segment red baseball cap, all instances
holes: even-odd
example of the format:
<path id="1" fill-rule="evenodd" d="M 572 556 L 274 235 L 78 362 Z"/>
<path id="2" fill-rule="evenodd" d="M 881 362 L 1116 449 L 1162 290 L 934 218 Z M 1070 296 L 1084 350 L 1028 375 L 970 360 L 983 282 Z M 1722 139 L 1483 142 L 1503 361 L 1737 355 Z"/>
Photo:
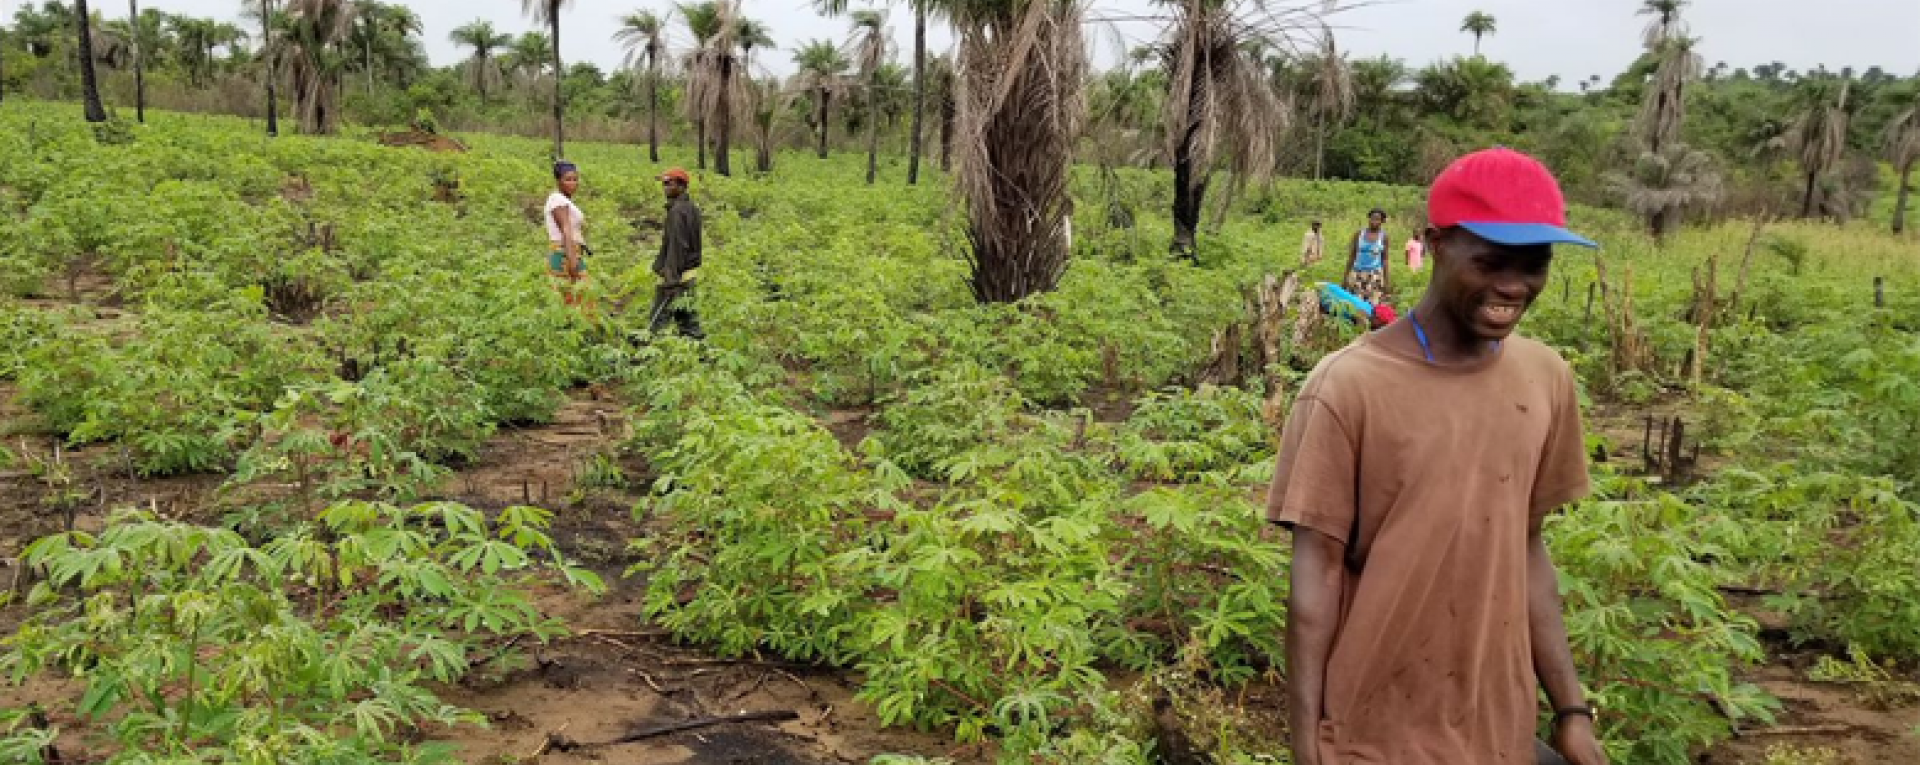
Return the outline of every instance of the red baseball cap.
<path id="1" fill-rule="evenodd" d="M 668 170 L 659 177 L 659 180 L 676 180 L 683 184 L 690 184 L 690 178 L 688 173 L 684 169 L 676 168 Z"/>
<path id="2" fill-rule="evenodd" d="M 1428 219 L 1437 229 L 1458 226 L 1494 243 L 1513 245 L 1572 244 L 1596 248 L 1599 244 L 1566 229 L 1566 203 L 1557 181 L 1543 164 L 1528 155 L 1501 146 L 1468 154 L 1454 161 L 1435 179 L 1428 197 Z"/>

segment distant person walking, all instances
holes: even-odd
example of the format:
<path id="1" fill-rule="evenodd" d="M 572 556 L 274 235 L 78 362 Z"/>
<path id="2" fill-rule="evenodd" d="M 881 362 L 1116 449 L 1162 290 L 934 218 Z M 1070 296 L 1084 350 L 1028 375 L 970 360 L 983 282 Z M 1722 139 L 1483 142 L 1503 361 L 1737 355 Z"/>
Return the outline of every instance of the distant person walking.
<path id="1" fill-rule="evenodd" d="M 1346 288 L 1369 303 L 1379 303 L 1390 294 L 1389 261 L 1388 255 L 1389 237 L 1384 228 L 1387 213 L 1375 207 L 1368 215 L 1367 227 L 1356 233 L 1350 247 L 1350 254 L 1346 269 Z"/>
<path id="2" fill-rule="evenodd" d="M 1422 266 L 1425 246 L 1423 233 L 1417 227 L 1410 236 L 1405 247 L 1407 265 L 1409 272 L 1418 272 Z"/>
<path id="3" fill-rule="evenodd" d="M 543 218 L 550 245 L 547 261 L 548 273 L 554 278 L 566 304 L 575 306 L 581 299 L 580 292 L 587 278 L 587 257 L 591 252 L 584 237 L 585 215 L 573 200 L 582 180 L 576 164 L 562 160 L 553 165 L 556 188 L 545 201 Z"/>
<path id="4" fill-rule="evenodd" d="M 702 261 L 702 227 L 700 211 L 688 196 L 689 176 L 684 169 L 670 169 L 660 177 L 667 200 L 667 216 L 660 248 L 652 267 L 659 280 L 650 314 L 649 330 L 657 335 L 671 322 L 683 336 L 697 340 L 704 339 L 705 335 L 694 307 L 695 280 Z"/>
<path id="5" fill-rule="evenodd" d="M 1311 222 L 1309 231 L 1304 235 L 1301 250 L 1301 267 L 1311 266 L 1321 260 L 1324 254 L 1324 239 L 1322 233 L 1322 222 L 1316 219 Z"/>

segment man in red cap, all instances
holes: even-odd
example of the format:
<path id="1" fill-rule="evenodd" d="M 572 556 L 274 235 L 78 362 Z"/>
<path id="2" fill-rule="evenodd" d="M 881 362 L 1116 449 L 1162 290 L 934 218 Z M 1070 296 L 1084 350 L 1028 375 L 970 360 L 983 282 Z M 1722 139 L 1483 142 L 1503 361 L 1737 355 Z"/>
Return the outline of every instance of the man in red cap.
<path id="1" fill-rule="evenodd" d="M 694 283 L 702 260 L 701 216 L 698 208 L 688 197 L 689 176 L 684 169 L 674 168 L 659 176 L 667 199 L 667 217 L 660 248 L 652 268 L 660 280 L 649 316 L 649 331 L 658 334 L 671 321 L 682 335 L 696 340 L 705 338 L 693 302 Z"/>
<path id="2" fill-rule="evenodd" d="M 1420 303 L 1395 323 L 1324 358 L 1305 383 L 1288 418 L 1268 502 L 1270 519 L 1292 530 L 1293 546 L 1287 640 L 1295 765 L 1533 765 L 1538 762 L 1601 765 L 1606 761 L 1568 646 L 1554 567 L 1540 533 L 1546 515 L 1586 495 L 1589 483 L 1574 377 L 1568 365 L 1548 346 L 1511 333 L 1546 283 L 1554 244 L 1597 245 L 1565 229 L 1565 204 L 1557 182 L 1539 161 L 1505 148 L 1463 156 L 1439 175 L 1429 194 L 1428 251 L 1434 274 Z M 1541 685 L 1552 708 L 1552 748 L 1535 739 Z"/>

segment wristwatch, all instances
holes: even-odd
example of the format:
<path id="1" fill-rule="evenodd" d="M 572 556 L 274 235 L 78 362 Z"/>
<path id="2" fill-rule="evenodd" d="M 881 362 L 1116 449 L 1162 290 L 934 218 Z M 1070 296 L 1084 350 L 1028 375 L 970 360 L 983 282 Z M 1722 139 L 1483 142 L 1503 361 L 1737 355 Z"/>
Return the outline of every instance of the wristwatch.
<path id="1" fill-rule="evenodd" d="M 1596 709 L 1590 705 L 1579 705 L 1575 706 L 1556 708 L 1553 715 L 1553 723 L 1558 726 L 1565 718 L 1575 716 L 1583 716 L 1591 720 L 1595 719 Z"/>

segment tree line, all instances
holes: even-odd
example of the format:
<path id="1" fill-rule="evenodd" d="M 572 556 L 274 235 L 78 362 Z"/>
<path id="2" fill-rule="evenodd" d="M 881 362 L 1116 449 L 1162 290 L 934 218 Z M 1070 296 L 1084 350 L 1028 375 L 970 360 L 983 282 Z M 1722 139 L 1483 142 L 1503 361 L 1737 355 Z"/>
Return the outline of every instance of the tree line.
<path id="1" fill-rule="evenodd" d="M 1166 0 L 1153 6 L 1162 34 L 1102 72 L 1090 67 L 1084 7 L 1059 0 L 914 0 L 909 66 L 888 34 L 888 8 L 850 9 L 844 0 L 816 0 L 815 11 L 848 20 L 844 38 L 799 41 L 782 52 L 767 23 L 745 16 L 738 0 L 706 0 L 620 14 L 611 35 L 628 54 L 614 71 L 564 59 L 568 0 L 522 0 L 533 29 L 515 35 L 478 20 L 447 32 L 464 57 L 445 68 L 427 62 L 420 19 L 403 5 L 367 0 L 240 0 L 242 25 L 144 10 L 131 0 L 124 18 L 75 3 L 42 0 L 0 33 L 0 90 L 83 99 L 89 119 L 106 119 L 94 71 L 132 80 L 136 120 L 144 115 L 145 78 L 155 75 L 186 93 L 238 84 L 273 133 L 282 90 L 301 133 L 330 134 L 343 118 L 378 125 L 424 120 L 479 128 L 521 123 L 538 112 L 562 157 L 567 127 L 593 118 L 644 127 L 649 160 L 675 135 L 692 138 L 698 166 L 730 175 L 738 140 L 749 143 L 757 172 L 770 172 L 776 149 L 807 147 L 824 158 L 836 144 L 866 151 L 868 183 L 877 182 L 882 140 L 906 150 L 908 183 L 918 182 L 923 157 L 951 170 L 969 211 L 969 247 L 982 300 L 1010 300 L 1051 287 L 1066 264 L 1067 168 L 1076 160 L 1104 168 L 1157 167 L 1173 171 L 1171 251 L 1195 257 L 1203 209 L 1223 209 L 1246 185 L 1285 176 L 1422 184 L 1456 155 L 1489 144 L 1506 144 L 1544 157 L 1576 200 L 1630 209 L 1660 238 L 1694 217 L 1760 214 L 1851 220 L 1885 192 L 1881 162 L 1894 169 L 1894 231 L 1903 231 L 1913 166 L 1920 157 L 1920 74 L 1703 63 L 1684 0 L 1643 0 L 1642 55 L 1613 76 L 1519 82 L 1509 67 L 1482 54 L 1484 42 L 1499 35 L 1497 18 L 1477 10 L 1461 22 L 1463 55 L 1417 68 L 1392 57 L 1354 58 L 1335 37 L 1333 1 L 1284 6 L 1253 0 Z M 928 22 L 952 26 L 956 49 L 933 56 L 924 42 Z M 767 73 L 765 58 L 788 55 L 797 71 L 784 79 Z"/>

